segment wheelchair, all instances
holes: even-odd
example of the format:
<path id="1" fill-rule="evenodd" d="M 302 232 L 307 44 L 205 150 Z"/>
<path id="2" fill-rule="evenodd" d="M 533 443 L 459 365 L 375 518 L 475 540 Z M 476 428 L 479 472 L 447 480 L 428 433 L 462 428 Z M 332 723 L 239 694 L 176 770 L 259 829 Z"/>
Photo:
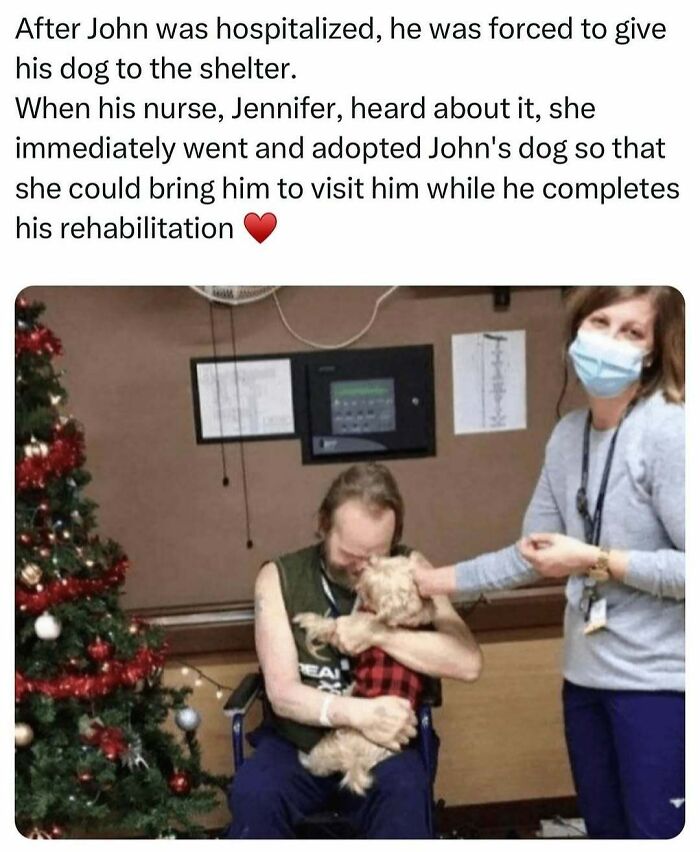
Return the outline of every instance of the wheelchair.
<path id="1" fill-rule="evenodd" d="M 269 711 L 269 703 L 266 699 L 262 672 L 247 673 L 232 693 L 224 707 L 224 712 L 231 720 L 234 771 L 238 771 L 245 761 L 244 748 L 246 717 L 258 699 L 263 703 L 263 723 Z M 418 709 L 418 749 L 430 779 L 430 835 L 436 838 L 435 827 L 437 811 L 445 806 L 443 801 L 435 802 L 433 792 L 436 767 L 431 756 L 435 750 L 435 743 L 440 743 L 433 728 L 432 709 L 442 706 L 441 681 L 427 677 L 422 702 Z M 346 839 L 357 838 L 356 830 L 351 821 L 334 809 L 331 801 L 329 810 L 307 817 L 297 825 L 297 837 L 303 839 Z"/>

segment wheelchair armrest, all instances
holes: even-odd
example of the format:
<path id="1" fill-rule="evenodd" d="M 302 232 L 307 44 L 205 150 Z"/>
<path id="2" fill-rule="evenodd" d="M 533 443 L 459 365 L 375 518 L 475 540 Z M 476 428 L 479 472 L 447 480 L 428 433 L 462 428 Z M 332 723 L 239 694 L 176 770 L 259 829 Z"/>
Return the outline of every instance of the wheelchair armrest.
<path id="1" fill-rule="evenodd" d="M 433 708 L 441 707 L 442 703 L 442 697 L 441 680 L 436 678 L 426 678 L 424 689 L 421 699 L 421 704 Z"/>
<path id="2" fill-rule="evenodd" d="M 258 698 L 264 689 L 262 675 L 259 671 L 246 674 L 231 695 L 224 706 L 224 714 L 230 717 L 241 715 L 245 716 L 256 698 Z"/>

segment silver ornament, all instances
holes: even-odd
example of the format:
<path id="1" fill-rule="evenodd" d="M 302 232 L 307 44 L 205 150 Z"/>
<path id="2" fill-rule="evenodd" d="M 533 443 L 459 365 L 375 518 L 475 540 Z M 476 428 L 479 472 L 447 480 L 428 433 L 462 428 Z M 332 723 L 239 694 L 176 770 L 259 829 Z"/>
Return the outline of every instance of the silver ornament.
<path id="1" fill-rule="evenodd" d="M 183 707 L 176 712 L 175 717 L 175 721 L 178 727 L 184 731 L 193 731 L 197 729 L 201 722 L 201 716 L 194 708 L 188 707 Z"/>
<path id="2" fill-rule="evenodd" d="M 35 622 L 34 627 L 36 635 L 41 639 L 51 641 L 56 639 L 60 636 L 62 628 L 60 621 L 48 612 L 44 612 Z"/>
<path id="3" fill-rule="evenodd" d="M 143 755 L 141 738 L 137 735 L 134 735 L 129 745 L 127 750 L 121 757 L 122 763 L 126 765 L 132 771 L 140 767 L 144 767 L 147 771 L 150 767 Z"/>

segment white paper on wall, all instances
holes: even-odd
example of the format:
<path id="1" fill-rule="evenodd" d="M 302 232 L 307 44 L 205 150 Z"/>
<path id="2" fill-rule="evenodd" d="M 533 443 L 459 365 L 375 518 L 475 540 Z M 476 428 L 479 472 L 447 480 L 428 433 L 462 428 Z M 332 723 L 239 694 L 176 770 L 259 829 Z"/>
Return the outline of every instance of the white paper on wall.
<path id="1" fill-rule="evenodd" d="M 526 429 L 526 383 L 525 330 L 472 333 L 452 335 L 453 393 L 455 434 Z"/>
<path id="2" fill-rule="evenodd" d="M 197 364 L 197 374 L 202 438 L 237 437 L 253 437 L 294 433 L 294 420 L 292 394 L 291 363 L 289 359 L 263 359 Z"/>

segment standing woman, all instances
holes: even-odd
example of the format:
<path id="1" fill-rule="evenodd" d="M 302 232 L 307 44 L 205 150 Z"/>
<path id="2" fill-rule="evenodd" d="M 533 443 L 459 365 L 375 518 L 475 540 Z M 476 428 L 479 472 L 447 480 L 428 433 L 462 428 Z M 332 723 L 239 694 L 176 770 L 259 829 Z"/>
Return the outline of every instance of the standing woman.
<path id="1" fill-rule="evenodd" d="M 564 714 L 566 738 L 579 804 L 590 838 L 671 838 L 680 833 L 684 824 L 684 599 L 685 595 L 684 462 L 684 300 L 678 291 L 669 287 L 576 287 L 569 296 L 566 331 L 568 356 L 587 396 L 587 408 L 571 412 L 558 422 L 547 444 L 543 468 L 524 520 L 523 538 L 517 545 L 445 568 L 417 570 L 416 578 L 423 595 L 476 593 L 530 583 L 541 577 L 567 577 L 564 628 Z"/>

